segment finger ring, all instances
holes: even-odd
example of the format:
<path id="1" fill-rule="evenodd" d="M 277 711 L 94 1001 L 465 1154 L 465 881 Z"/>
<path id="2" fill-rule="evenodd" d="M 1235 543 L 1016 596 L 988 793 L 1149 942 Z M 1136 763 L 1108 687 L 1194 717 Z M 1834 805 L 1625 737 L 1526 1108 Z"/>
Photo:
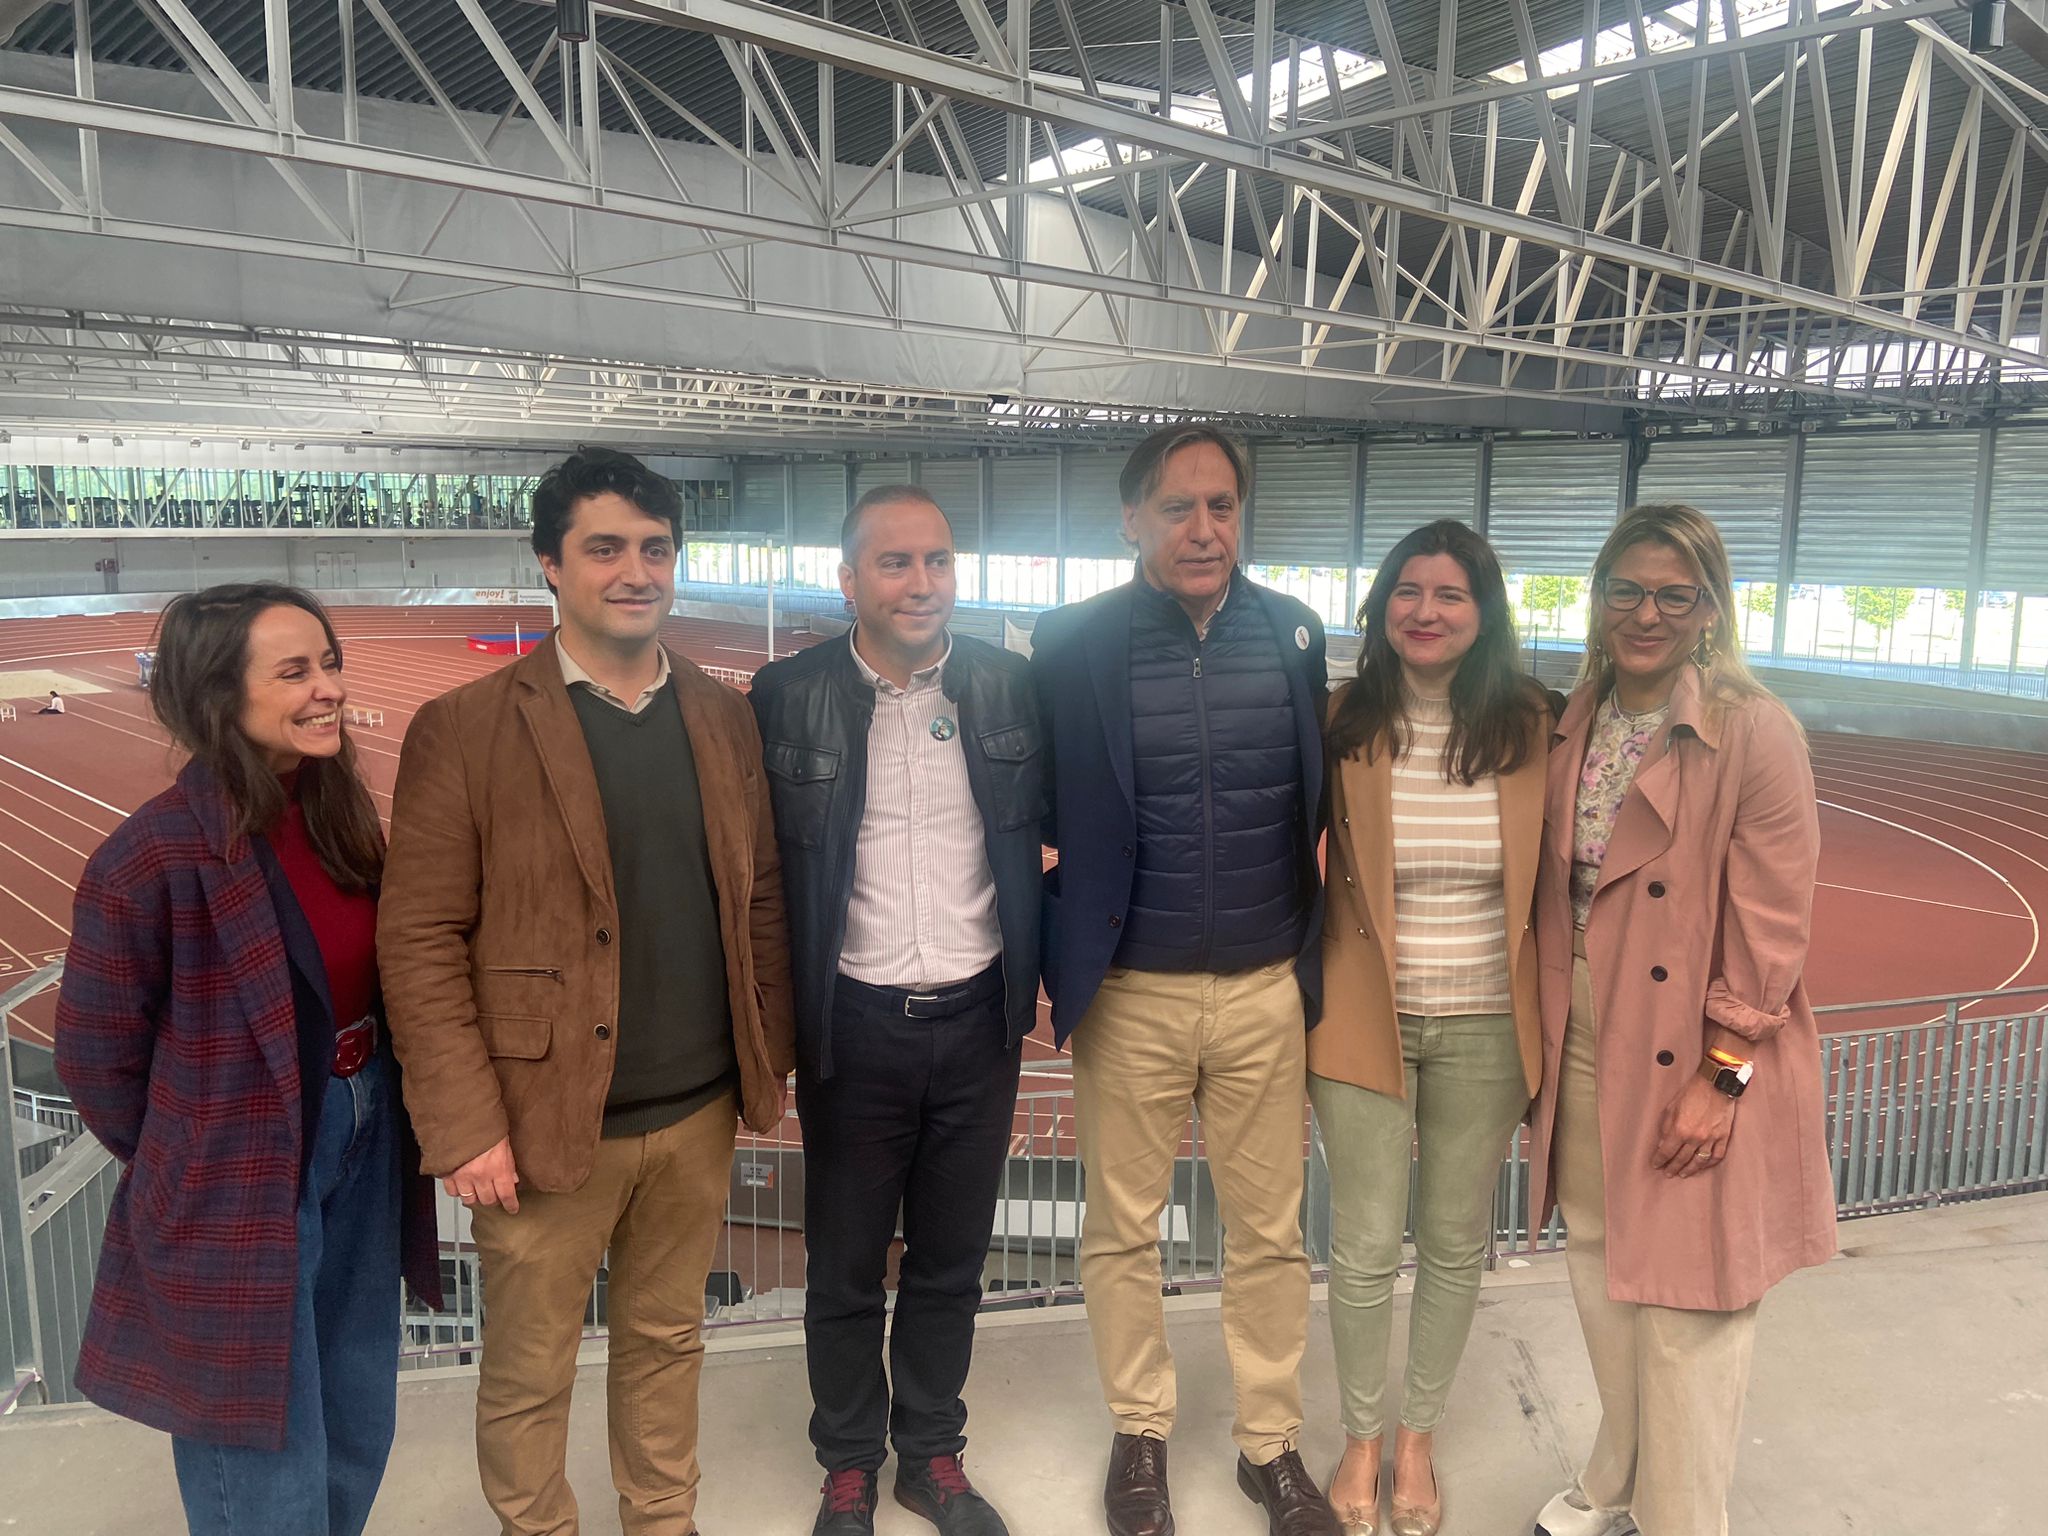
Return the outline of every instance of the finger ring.
<path id="1" fill-rule="evenodd" d="M 1711 1155 L 1710 1151 L 1703 1149 L 1695 1153 L 1696 1159 L 1708 1159 Z"/>

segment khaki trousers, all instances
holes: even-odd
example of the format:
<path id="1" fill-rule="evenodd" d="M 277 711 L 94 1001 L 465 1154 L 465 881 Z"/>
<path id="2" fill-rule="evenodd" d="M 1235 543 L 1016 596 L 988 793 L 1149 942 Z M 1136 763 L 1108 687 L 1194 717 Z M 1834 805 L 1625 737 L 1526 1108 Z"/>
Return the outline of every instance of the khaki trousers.
<path id="1" fill-rule="evenodd" d="M 703 1352 L 704 1283 L 722 1226 L 736 1134 L 736 1102 L 728 1095 L 657 1132 L 600 1140 L 592 1175 L 573 1193 L 523 1193 L 517 1215 L 483 1206 L 473 1212 L 486 1312 L 477 1408 L 478 1459 L 483 1491 L 506 1536 L 578 1536 L 578 1510 L 565 1470 L 570 1403 L 583 1324 L 596 1274 L 609 1251 L 607 1397 L 611 1467 L 625 1536 L 694 1536 L 698 1483 L 698 1388 Z"/>
<path id="2" fill-rule="evenodd" d="M 1729 1312 L 1669 1308 L 1613 1301 L 1608 1296 L 1605 1259 L 1606 1210 L 1594 1061 L 1597 1026 L 1582 936 L 1573 972 L 1572 1004 L 1564 1047 L 1553 1152 L 1554 1185 L 1568 1230 L 1567 1266 L 1601 1402 L 1602 1420 L 1579 1487 L 1596 1508 L 1628 1508 L 1643 1536 L 1727 1536 L 1726 1508 L 1755 1336 L 1757 1305 Z M 1640 1112 L 1661 1111 L 1662 1106 L 1640 1106 Z"/>
<path id="3" fill-rule="evenodd" d="M 1206 1154 L 1225 1228 L 1222 1319 L 1235 1392 L 1234 1438 L 1251 1462 L 1263 1465 L 1294 1446 L 1303 1420 L 1298 1368 L 1306 1340 L 1310 1273 L 1299 1225 L 1304 1176 L 1305 1039 L 1301 1000 L 1291 961 L 1231 976 L 1110 970 L 1073 1039 L 1076 1122 L 1087 1184 L 1080 1268 L 1102 1388 L 1118 1432 L 1165 1439 L 1175 1423 L 1177 1381 L 1164 1327 L 1159 1224 L 1192 1099 L 1200 1113 Z"/>

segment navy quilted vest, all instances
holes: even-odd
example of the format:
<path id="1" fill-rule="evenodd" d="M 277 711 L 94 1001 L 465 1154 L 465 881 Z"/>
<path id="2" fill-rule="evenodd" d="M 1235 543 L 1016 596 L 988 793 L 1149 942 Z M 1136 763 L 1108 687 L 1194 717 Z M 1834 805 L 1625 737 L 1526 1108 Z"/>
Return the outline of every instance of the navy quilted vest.
<path id="1" fill-rule="evenodd" d="M 1133 890 L 1115 963 L 1141 970 L 1232 973 L 1294 958 L 1301 946 L 1303 917 L 1296 860 L 1302 792 L 1299 740 L 1282 660 L 1270 624 L 1245 594 L 1242 574 L 1202 640 L 1175 599 L 1138 580 L 1131 641 L 1132 734 L 1138 834 Z"/>

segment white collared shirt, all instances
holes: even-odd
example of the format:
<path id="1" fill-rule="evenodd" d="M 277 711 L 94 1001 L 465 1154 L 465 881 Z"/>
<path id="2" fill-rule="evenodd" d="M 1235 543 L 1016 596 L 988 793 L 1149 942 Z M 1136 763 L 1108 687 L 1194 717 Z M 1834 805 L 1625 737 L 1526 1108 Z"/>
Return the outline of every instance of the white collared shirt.
<path id="1" fill-rule="evenodd" d="M 950 634 L 940 661 L 914 674 L 907 689 L 900 689 L 874 671 L 853 646 L 854 663 L 875 693 L 875 710 L 868 736 L 865 810 L 858 834 L 839 972 L 869 985 L 924 989 L 969 979 L 985 969 L 1002 952 L 994 884 L 987 857 L 981 816 L 972 794 L 956 706 L 944 694 L 941 676 L 952 645 Z"/>
<path id="2" fill-rule="evenodd" d="M 594 678 L 570 653 L 559 630 L 555 636 L 558 660 L 565 683 L 570 686 L 583 685 L 600 699 L 630 714 L 640 714 L 657 695 L 669 685 L 672 668 L 665 648 L 657 647 L 658 665 L 654 679 L 631 704 Z"/>

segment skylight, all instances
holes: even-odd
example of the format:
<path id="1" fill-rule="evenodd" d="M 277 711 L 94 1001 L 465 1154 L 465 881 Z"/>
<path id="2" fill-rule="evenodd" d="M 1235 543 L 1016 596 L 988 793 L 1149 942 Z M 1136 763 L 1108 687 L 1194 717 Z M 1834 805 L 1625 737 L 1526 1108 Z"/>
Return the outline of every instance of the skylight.
<path id="1" fill-rule="evenodd" d="M 1671 53 L 1693 46 L 1703 10 L 1710 44 L 1727 40 L 1722 0 L 1683 0 L 1645 19 L 1644 34 L 1651 54 Z M 1032 161 L 1028 175 L 1031 182 L 1054 180 L 1064 173 L 1076 177 L 1075 191 L 1101 185 L 1111 178 L 1090 174 L 1110 168 L 1113 155 L 1101 139 L 1090 139 L 1063 148 L 1060 159 L 1049 155 Z M 1793 0 L 1735 0 L 1741 36 L 1750 37 L 1783 28 L 1793 20 Z M 1221 105 L 1214 93 L 1180 97 L 1170 109 L 1173 121 L 1220 134 L 1229 131 Z M 1329 99 L 1333 93 L 1320 49 L 1305 50 L 1300 58 L 1297 110 L 1305 110 Z M 1332 49 L 1339 90 L 1349 90 L 1385 75 L 1382 61 L 1351 50 Z M 1637 57 L 1632 27 L 1622 23 L 1596 34 L 1594 53 L 1595 65 L 1622 63 Z M 1537 58 L 1542 77 L 1570 74 L 1583 67 L 1584 39 L 1574 38 L 1542 52 Z M 1288 60 L 1276 59 L 1267 107 L 1267 122 L 1284 127 L 1288 110 Z M 1488 78 L 1506 83 L 1521 83 L 1529 77 L 1524 63 L 1517 61 L 1492 71 Z M 1861 0 L 1816 0 L 1820 14 L 1854 7 Z M 1239 96 L 1250 103 L 1255 93 L 1255 78 L 1248 73 L 1235 81 Z M 1140 166 L 1150 157 L 1143 152 L 1125 151 L 1125 166 Z M 1568 83 L 1547 92 L 1553 99 L 1569 97 L 1580 87 Z"/>
<path id="2" fill-rule="evenodd" d="M 1702 8 L 1707 12 L 1707 42 L 1718 43 L 1728 38 L 1721 0 L 1688 0 L 1645 19 L 1645 38 L 1652 55 L 1693 47 Z M 1735 0 L 1741 35 L 1746 38 L 1788 26 L 1793 18 L 1791 0 Z M 1624 62 L 1636 57 L 1632 27 L 1624 22 L 1596 34 L 1594 60 L 1596 66 Z M 1584 39 L 1573 39 L 1538 54 L 1538 63 L 1543 77 L 1571 73 L 1583 67 Z M 1508 83 L 1519 83 L 1529 79 L 1525 65 L 1518 61 L 1491 72 L 1489 78 Z M 1860 0 L 1819 0 L 1818 11 L 1824 13 L 1855 6 Z M 1553 99 L 1571 96 L 1579 87 L 1569 84 L 1553 88 L 1548 93 Z"/>
<path id="3" fill-rule="evenodd" d="M 1063 159 L 1066 174 L 1079 176 L 1111 166 L 1111 153 L 1101 139 L 1091 139 L 1063 148 L 1059 161 L 1049 155 L 1031 163 L 1028 179 L 1035 182 L 1059 177 Z M 1173 121 L 1220 134 L 1228 132 L 1220 100 L 1212 93 L 1178 99 L 1170 110 Z M 1385 66 L 1378 60 L 1346 49 L 1330 49 L 1336 68 L 1338 89 L 1348 90 L 1385 75 Z M 1298 109 L 1304 110 L 1329 98 L 1333 90 L 1320 52 L 1303 54 L 1299 67 Z M 1287 61 L 1279 60 L 1273 72 L 1267 110 L 1268 121 L 1278 126 L 1286 122 L 1289 96 Z M 1248 73 L 1236 81 L 1239 96 L 1250 104 L 1255 96 L 1255 77 Z M 1076 191 L 1099 185 L 1110 178 L 1098 177 L 1075 183 Z M 1136 166 L 1148 157 L 1131 153 L 1123 163 Z"/>

